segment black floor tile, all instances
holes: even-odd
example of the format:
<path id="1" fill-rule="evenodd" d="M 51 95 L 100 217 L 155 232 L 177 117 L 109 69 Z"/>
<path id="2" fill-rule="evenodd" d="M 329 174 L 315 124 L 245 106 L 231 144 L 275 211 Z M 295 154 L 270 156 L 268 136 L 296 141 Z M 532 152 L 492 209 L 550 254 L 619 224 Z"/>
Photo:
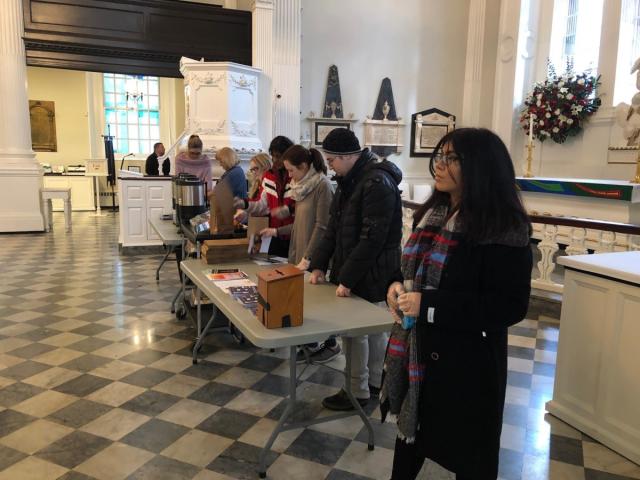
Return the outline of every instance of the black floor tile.
<path id="1" fill-rule="evenodd" d="M 27 455 L 11 448 L 0 445 L 0 472 L 21 460 L 28 456 Z M 0 425 L 0 429 L 2 428 Z"/>
<path id="2" fill-rule="evenodd" d="M 287 396 L 289 393 L 289 378 L 283 377 L 279 375 L 268 374 L 250 387 L 253 390 L 279 396 Z"/>
<path id="3" fill-rule="evenodd" d="M 79 397 L 84 397 L 113 382 L 103 378 L 87 374 L 83 374 L 76 378 L 62 384 L 55 388 L 54 390 L 64 393 L 78 396 Z"/>
<path id="4" fill-rule="evenodd" d="M 112 359 L 96 355 L 90 354 L 86 354 L 82 356 L 61 365 L 61 367 L 66 369 L 73 370 L 80 372 L 87 373 L 112 361 Z"/>
<path id="5" fill-rule="evenodd" d="M 0 438 L 10 434 L 36 420 L 36 418 L 10 409 L 0 411 Z M 0 392 L 1 397 L 2 392 Z"/>
<path id="6" fill-rule="evenodd" d="M 188 428 L 172 423 L 157 419 L 152 419 L 131 432 L 121 439 L 120 442 L 155 453 L 159 453 L 177 440 L 190 430 Z"/>
<path id="7" fill-rule="evenodd" d="M 285 360 L 277 358 L 270 356 L 255 354 L 250 357 L 242 362 L 237 366 L 265 372 L 270 372 L 281 365 Z"/>
<path id="8" fill-rule="evenodd" d="M 44 344 L 38 343 L 34 343 L 17 349 L 12 350 L 10 353 L 11 355 L 26 359 L 31 359 L 55 349 L 56 347 Z"/>
<path id="9" fill-rule="evenodd" d="M 179 397 L 164 393 L 149 390 L 122 405 L 119 407 L 125 409 L 149 416 L 154 416 L 158 415 L 181 399 Z"/>
<path id="10" fill-rule="evenodd" d="M 154 350 L 146 349 L 136 352 L 134 352 L 125 356 L 120 359 L 122 361 L 144 365 L 148 365 L 157 361 L 163 358 L 168 355 L 168 353 L 156 351 Z"/>
<path id="11" fill-rule="evenodd" d="M 333 466 L 343 454 L 351 442 L 347 439 L 325 433 L 307 429 L 303 431 L 289 447 L 284 453 L 310 461 L 329 466 Z"/>
<path id="12" fill-rule="evenodd" d="M 17 380 L 23 380 L 37 374 L 49 369 L 53 367 L 52 366 L 29 360 L 15 365 L 4 370 L 0 371 L 0 376 Z"/>
<path id="13" fill-rule="evenodd" d="M 67 426 L 74 428 L 79 428 L 110 411 L 112 407 L 84 399 L 80 399 L 72 404 L 57 411 L 49 416 L 48 418 Z"/>
<path id="14" fill-rule="evenodd" d="M 75 431 L 70 434 L 53 443 L 36 453 L 38 457 L 48 461 L 65 467 L 71 469 L 82 463 L 105 448 L 113 443 L 113 441 L 81 431 Z"/>
<path id="15" fill-rule="evenodd" d="M 584 465 L 583 453 L 581 440 L 566 437 L 553 434 L 550 435 L 550 459 L 562 462 L 580 466 Z"/>
<path id="16" fill-rule="evenodd" d="M 11 407 L 44 391 L 42 388 L 37 387 L 24 383 L 18 382 L 10 385 L 1 390 L 0 391 L 0 405 L 6 407 Z"/>
<path id="17" fill-rule="evenodd" d="M 196 428 L 200 430 L 229 438 L 236 439 L 240 437 L 256 423 L 260 419 L 258 417 L 240 412 L 222 408 L 205 420 L 199 424 Z"/>
<path id="18" fill-rule="evenodd" d="M 191 480 L 201 469 L 192 465 L 162 456 L 156 456 L 127 478 L 127 480 L 150 480 L 154 479 L 173 480 Z"/>
<path id="19" fill-rule="evenodd" d="M 257 447 L 239 442 L 235 442 L 207 466 L 207 469 L 220 473 L 239 480 L 255 480 L 259 468 L 258 461 L 259 454 L 261 449 Z M 265 458 L 266 469 L 279 457 L 276 453 L 269 451 Z"/>
<path id="20" fill-rule="evenodd" d="M 210 382 L 191 394 L 188 398 L 199 401 L 209 403 L 214 405 L 223 406 L 225 405 L 243 391 L 243 389 L 233 386 L 214 382 Z"/>
<path id="21" fill-rule="evenodd" d="M 149 367 L 145 367 L 121 379 L 122 380 L 119 381 L 146 388 L 150 388 L 160 383 L 173 376 L 172 373 Z"/>

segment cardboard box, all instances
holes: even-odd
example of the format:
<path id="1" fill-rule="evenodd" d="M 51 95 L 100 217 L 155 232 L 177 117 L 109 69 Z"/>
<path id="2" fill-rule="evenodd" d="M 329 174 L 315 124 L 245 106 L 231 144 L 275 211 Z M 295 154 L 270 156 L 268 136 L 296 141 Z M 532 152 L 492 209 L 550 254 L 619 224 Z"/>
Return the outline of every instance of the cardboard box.
<path id="1" fill-rule="evenodd" d="M 257 318 L 268 328 L 278 328 L 299 326 L 303 324 L 304 276 L 304 272 L 289 264 L 285 264 L 273 269 L 262 270 L 257 273 L 258 283 L 258 295 Z"/>

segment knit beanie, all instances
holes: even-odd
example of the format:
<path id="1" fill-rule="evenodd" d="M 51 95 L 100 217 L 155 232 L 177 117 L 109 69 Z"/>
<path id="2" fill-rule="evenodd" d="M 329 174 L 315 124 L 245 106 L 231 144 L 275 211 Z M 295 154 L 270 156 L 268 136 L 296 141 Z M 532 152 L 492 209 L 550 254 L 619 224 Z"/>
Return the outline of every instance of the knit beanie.
<path id="1" fill-rule="evenodd" d="M 335 155 L 346 155 L 357 154 L 362 152 L 359 142 L 355 134 L 350 130 L 346 128 L 336 128 L 331 130 L 322 142 L 322 147 L 325 153 Z"/>

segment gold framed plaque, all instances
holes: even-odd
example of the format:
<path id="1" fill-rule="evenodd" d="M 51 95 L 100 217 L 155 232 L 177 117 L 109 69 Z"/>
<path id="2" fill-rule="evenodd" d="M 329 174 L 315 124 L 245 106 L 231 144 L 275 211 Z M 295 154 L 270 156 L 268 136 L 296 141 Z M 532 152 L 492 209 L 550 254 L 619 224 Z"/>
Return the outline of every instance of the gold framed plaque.
<path id="1" fill-rule="evenodd" d="M 50 152 L 57 152 L 57 147 L 55 116 L 55 105 L 53 101 L 30 100 L 29 105 L 32 145 L 33 151 Z"/>

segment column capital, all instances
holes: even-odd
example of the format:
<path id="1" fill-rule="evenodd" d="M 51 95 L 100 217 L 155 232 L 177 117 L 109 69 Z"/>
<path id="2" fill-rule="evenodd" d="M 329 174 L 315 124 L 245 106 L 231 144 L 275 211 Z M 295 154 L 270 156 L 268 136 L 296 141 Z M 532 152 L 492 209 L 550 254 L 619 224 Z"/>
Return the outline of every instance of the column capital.
<path id="1" fill-rule="evenodd" d="M 274 10 L 274 1 L 272 0 L 253 0 L 251 4 L 251 9 L 254 13 L 257 10 L 262 9 Z"/>

